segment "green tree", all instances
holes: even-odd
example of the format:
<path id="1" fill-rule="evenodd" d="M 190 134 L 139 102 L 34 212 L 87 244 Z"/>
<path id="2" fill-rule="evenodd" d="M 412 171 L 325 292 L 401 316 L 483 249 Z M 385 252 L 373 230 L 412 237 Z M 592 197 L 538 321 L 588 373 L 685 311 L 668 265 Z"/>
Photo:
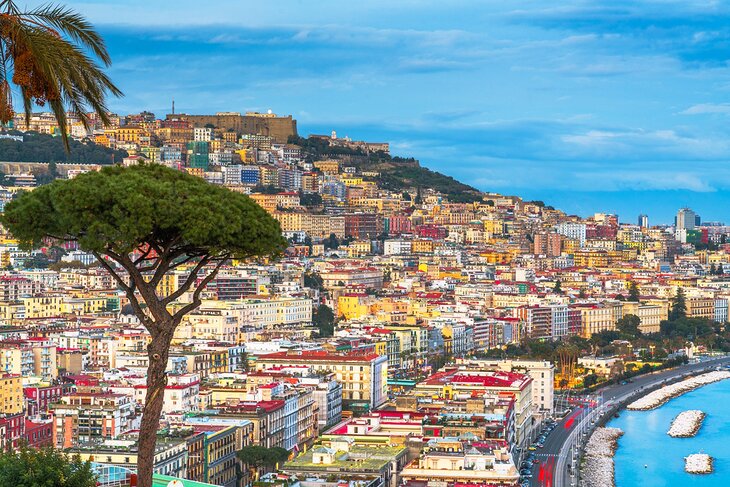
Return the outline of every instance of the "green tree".
<path id="1" fill-rule="evenodd" d="M 715 265 L 716 264 L 712 263 L 709 270 L 709 274 L 711 275 L 715 275 L 717 274 L 717 270 Z"/>
<path id="2" fill-rule="evenodd" d="M 97 479 L 91 468 L 90 462 L 81 460 L 78 455 L 70 457 L 58 450 L 52 448 L 36 449 L 23 447 L 18 450 L 6 450 L 0 451 L 0 487 L 37 487 L 41 486 L 66 487 L 96 487 Z"/>
<path id="3" fill-rule="evenodd" d="M 279 254 L 286 246 L 278 223 L 248 197 L 208 183 L 197 177 L 159 165 L 143 165 L 125 168 L 120 166 L 107 167 L 98 172 L 85 173 L 71 180 L 58 180 L 22 195 L 8 204 L 0 221 L 20 242 L 23 248 L 39 247 L 49 238 L 67 242 L 75 241 L 80 249 L 92 253 L 125 293 L 134 312 L 152 337 L 147 349 L 149 362 L 146 380 L 147 389 L 139 436 L 138 468 L 140 487 L 150 487 L 156 436 L 167 381 L 166 368 L 170 344 L 176 328 L 184 317 L 201 304 L 201 293 L 226 262 L 233 258 L 242 259 Z M 166 295 L 159 292 L 158 286 L 166 275 L 184 266 L 191 269 L 176 291 Z M 192 301 L 170 309 L 175 302 L 191 290 Z"/>
<path id="4" fill-rule="evenodd" d="M 49 259 L 45 254 L 41 253 L 34 253 L 28 258 L 23 262 L 23 267 L 27 269 L 43 269 L 47 268 L 51 263 Z"/>
<path id="5" fill-rule="evenodd" d="M 12 139 L 0 139 L 0 153 L 5 161 L 20 162 L 67 162 L 109 165 L 120 161 L 129 154 L 125 151 L 110 149 L 89 141 L 82 142 L 74 140 L 68 140 L 70 152 L 65 151 L 63 137 L 56 137 L 46 134 L 27 132 L 23 134 L 23 140 L 19 141 Z M 49 171 L 36 171 L 37 174 L 53 174 L 53 167 L 49 165 Z"/>
<path id="6" fill-rule="evenodd" d="M 563 294 L 562 285 L 561 286 L 561 282 L 558 278 L 555 283 L 553 288 L 553 292 L 557 294 Z"/>
<path id="7" fill-rule="evenodd" d="M 414 203 L 417 205 L 421 205 L 423 202 L 422 194 L 421 193 L 421 188 L 422 187 L 418 186 L 417 191 L 416 198 L 415 196 Z"/>
<path id="8" fill-rule="evenodd" d="M 313 207 L 322 205 L 323 200 L 319 193 L 306 193 L 300 190 L 299 196 L 301 205 L 307 207 Z"/>
<path id="9" fill-rule="evenodd" d="M 629 286 L 629 294 L 627 300 L 627 301 L 634 302 L 639 302 L 640 300 L 640 292 L 636 282 L 632 281 Z"/>
<path id="10" fill-rule="evenodd" d="M 247 465 L 251 473 L 251 476 L 254 481 L 258 480 L 260 469 L 272 469 L 289 458 L 290 452 L 284 448 L 278 447 L 268 448 L 261 446 L 251 445 L 244 447 L 238 451 L 237 456 L 243 463 Z"/>
<path id="11" fill-rule="evenodd" d="M 595 333 L 591 335 L 590 342 L 599 347 L 605 347 L 611 344 L 612 342 L 621 338 L 619 332 L 612 330 L 602 330 L 601 332 Z"/>
<path id="12" fill-rule="evenodd" d="M 641 319 L 637 316 L 632 314 L 628 314 L 617 320 L 616 324 L 618 331 L 630 338 L 635 338 L 642 334 L 638 326 L 641 324 Z"/>
<path id="13" fill-rule="evenodd" d="M 323 280 L 319 274 L 315 272 L 307 272 L 303 274 L 303 283 L 305 287 L 315 289 L 323 289 Z"/>
<path id="14" fill-rule="evenodd" d="M 107 67 L 111 65 L 111 59 L 102 38 L 82 15 L 62 6 L 47 4 L 22 12 L 14 0 L 1 0 L 0 5 L 1 18 L 0 39 L 0 49 L 3 54 L 0 58 L 0 122 L 7 123 L 14 115 L 10 82 L 18 87 L 27 121 L 31 117 L 32 103 L 42 106 L 48 104 L 56 119 L 67 151 L 69 150 L 68 137 L 67 109 L 73 111 L 87 130 L 92 128 L 92 121 L 88 113 L 93 111 L 104 124 L 110 124 L 109 112 L 106 105 L 106 95 L 121 96 L 121 92 L 104 72 L 98 62 Z"/>
<path id="15" fill-rule="evenodd" d="M 583 383 L 584 387 L 588 388 L 594 386 L 598 381 L 598 377 L 596 374 L 592 373 L 587 375 L 583 378 Z"/>
<path id="16" fill-rule="evenodd" d="M 672 305 L 671 310 L 669 314 L 669 320 L 674 321 L 686 317 L 686 300 L 683 289 L 680 287 L 678 287 L 675 295 L 672 301 Z"/>
<path id="17" fill-rule="evenodd" d="M 48 173 L 50 177 L 54 180 L 61 176 L 58 170 L 57 164 L 55 161 L 51 161 L 48 165 Z"/>
<path id="18" fill-rule="evenodd" d="M 325 249 L 329 249 L 336 250 L 338 249 L 340 245 L 340 241 L 334 233 L 331 233 L 329 237 L 324 239 L 323 242 Z"/>
<path id="19" fill-rule="evenodd" d="M 322 337 L 331 337 L 334 333 L 335 316 L 333 310 L 327 305 L 322 304 L 313 312 L 313 322 L 319 330 L 319 335 Z"/>
<path id="20" fill-rule="evenodd" d="M 313 243 L 311 237 L 308 235 L 306 235 L 304 239 L 303 244 L 308 247 L 311 256 L 313 245 Z"/>

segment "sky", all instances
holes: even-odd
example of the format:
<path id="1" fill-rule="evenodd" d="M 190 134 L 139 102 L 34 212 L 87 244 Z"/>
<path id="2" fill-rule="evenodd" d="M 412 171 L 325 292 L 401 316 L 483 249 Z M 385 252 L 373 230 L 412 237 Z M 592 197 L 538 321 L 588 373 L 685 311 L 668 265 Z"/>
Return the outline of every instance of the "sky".
<path id="1" fill-rule="evenodd" d="M 597 211 L 618 213 L 622 221 L 635 222 L 638 213 L 647 213 L 652 223 L 670 223 L 678 207 L 691 206 L 706 220 L 730 221 L 730 3 L 715 1 L 633 0 L 559 1 L 423 0 L 385 1 L 279 0 L 266 2 L 242 0 L 91 0 L 65 3 L 88 17 L 105 37 L 113 60 L 109 73 L 126 95 L 109 103 L 118 113 L 132 113 L 147 109 L 164 118 L 174 97 L 177 111 L 192 113 L 260 110 L 296 117 L 300 134 L 337 132 L 338 136 L 391 143 L 392 154 L 417 157 L 423 164 L 481 189 L 536 199 L 583 217 Z"/>

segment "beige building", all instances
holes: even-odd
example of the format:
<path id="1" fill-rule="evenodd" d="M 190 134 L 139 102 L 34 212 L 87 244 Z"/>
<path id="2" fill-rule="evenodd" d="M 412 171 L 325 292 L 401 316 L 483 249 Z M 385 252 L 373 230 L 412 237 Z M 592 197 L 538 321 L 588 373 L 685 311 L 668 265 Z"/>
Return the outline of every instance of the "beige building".
<path id="1" fill-rule="evenodd" d="M 623 309 L 622 302 L 617 301 L 615 302 L 606 302 L 598 304 L 582 305 L 578 307 L 581 313 L 581 327 L 582 325 L 581 335 L 585 338 L 589 338 L 594 334 L 606 330 L 615 330 L 617 321 L 623 316 Z"/>
<path id="2" fill-rule="evenodd" d="M 641 322 L 639 326 L 640 331 L 644 334 L 657 333 L 660 331 L 660 322 L 667 319 L 667 312 L 666 307 L 656 305 L 646 304 L 628 301 L 623 303 L 623 316 L 631 314 L 640 318 Z"/>
<path id="3" fill-rule="evenodd" d="M 342 386 L 343 407 L 354 411 L 365 412 L 382 405 L 387 399 L 387 385 L 388 363 L 387 356 L 380 356 L 376 354 L 364 354 L 352 352 L 345 354 L 340 354 L 323 351 L 287 351 L 263 355 L 256 357 L 256 370 L 263 371 L 276 367 L 297 366 L 306 365 L 317 371 L 333 372 Z"/>
<path id="4" fill-rule="evenodd" d="M 696 318 L 706 318 L 712 320 L 714 319 L 715 302 L 713 298 L 703 298 L 699 297 L 697 298 L 692 298 L 686 299 L 687 317 Z"/>

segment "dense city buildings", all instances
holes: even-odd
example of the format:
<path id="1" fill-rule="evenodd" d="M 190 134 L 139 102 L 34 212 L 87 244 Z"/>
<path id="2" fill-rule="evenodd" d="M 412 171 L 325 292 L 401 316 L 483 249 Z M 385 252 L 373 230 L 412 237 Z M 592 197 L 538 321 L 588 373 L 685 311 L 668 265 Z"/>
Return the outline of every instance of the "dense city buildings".
<path id="1" fill-rule="evenodd" d="M 388 487 L 516 486 L 520 480 L 520 463 L 544 423 L 565 410 L 555 389 L 577 389 L 662 366 L 676 357 L 730 349 L 724 333 L 730 296 L 730 226 L 704 222 L 689 207 L 679 210 L 675 224 L 650 226 L 647 214 L 629 223 L 604 212 L 582 218 L 521 197 L 440 186 L 416 161 L 391 157 L 389 145 L 327 135 L 299 138 L 295 119 L 267 113 L 168 114 L 163 118 L 144 113 L 112 117 L 112 126 L 85 128 L 71 115 L 70 136 L 127 153 L 117 164 L 162 164 L 247 195 L 278 221 L 289 245 L 281 258 L 267 261 L 229 260 L 203 290 L 198 307 L 187 314 L 175 332 L 170 352 L 154 469 L 157 474 L 231 487 L 296 478 L 312 484 Z M 29 252 L 3 229 L 0 248 L 0 446 L 50 445 L 107 467 L 134 471 L 146 386 L 148 336 L 123 291 L 92 255 L 75 245 L 49 241 Z M 39 184 L 28 165 L 3 163 L 8 177 L 0 192 L 2 204 Z M 278 465 L 250 466 L 236 453 L 246 447 L 282 448 L 289 457 Z M 159 293 L 171 294 L 192 276 L 196 261 L 182 262 L 157 282 Z M 28 122 L 16 117 L 15 129 L 59 134 L 54 117 L 35 113 Z M 71 178 L 113 162 L 100 160 L 95 165 L 58 165 L 56 178 Z M 192 293 L 181 293 L 169 307 L 179 309 L 193 301 Z M 405 167 L 410 179 L 395 177 Z M 151 249 L 136 249 L 137 259 Z"/>

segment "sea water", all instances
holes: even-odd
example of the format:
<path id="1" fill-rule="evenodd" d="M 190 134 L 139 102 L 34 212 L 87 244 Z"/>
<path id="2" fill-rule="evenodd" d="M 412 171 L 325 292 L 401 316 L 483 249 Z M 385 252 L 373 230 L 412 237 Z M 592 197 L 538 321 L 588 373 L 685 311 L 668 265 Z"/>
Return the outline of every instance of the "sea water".
<path id="1" fill-rule="evenodd" d="M 730 380 L 724 380 L 700 388 L 673 399 L 658 409 L 647 411 L 620 411 L 620 417 L 612 420 L 609 425 L 623 430 L 624 434 L 619 440 L 615 460 L 616 487 L 646 487 L 677 486 L 730 487 Z M 673 420 L 681 411 L 696 409 L 707 413 L 698 435 L 691 438 L 671 438 L 666 434 Z M 684 456 L 699 452 L 707 453 L 714 458 L 714 472 L 706 475 L 687 474 L 684 470 Z"/>

